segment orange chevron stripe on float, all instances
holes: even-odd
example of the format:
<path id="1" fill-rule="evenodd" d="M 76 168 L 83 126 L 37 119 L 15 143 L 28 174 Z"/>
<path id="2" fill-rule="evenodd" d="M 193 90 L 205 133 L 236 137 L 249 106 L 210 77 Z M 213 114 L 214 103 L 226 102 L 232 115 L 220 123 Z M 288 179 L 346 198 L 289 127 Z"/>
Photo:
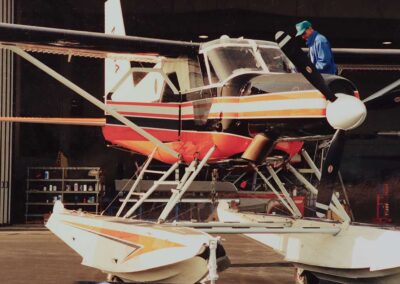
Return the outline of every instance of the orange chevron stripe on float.
<path id="1" fill-rule="evenodd" d="M 115 240 L 120 242 L 134 247 L 134 250 L 124 259 L 124 263 L 125 262 L 135 257 L 143 254 L 161 249 L 170 248 L 175 248 L 184 247 L 184 245 L 166 240 L 148 236 L 136 234 L 128 232 L 113 230 L 95 226 L 82 224 L 68 221 L 63 221 L 63 222 L 76 228 L 96 234 L 103 237 Z"/>

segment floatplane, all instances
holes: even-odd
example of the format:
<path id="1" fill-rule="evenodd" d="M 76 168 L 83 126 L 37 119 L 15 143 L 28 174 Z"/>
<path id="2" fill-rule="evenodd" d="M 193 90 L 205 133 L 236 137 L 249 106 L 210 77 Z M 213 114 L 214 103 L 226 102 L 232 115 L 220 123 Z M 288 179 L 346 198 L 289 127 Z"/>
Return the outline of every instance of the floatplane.
<path id="1" fill-rule="evenodd" d="M 167 283 L 194 283 L 203 279 L 214 282 L 218 279 L 217 271 L 226 268 L 230 263 L 218 239 L 209 233 L 238 233 L 245 234 L 275 249 L 302 271 L 301 276 L 311 281 L 310 275 L 333 280 L 375 279 L 397 275 L 400 268 L 400 250 L 395 245 L 400 239 L 400 232 L 381 228 L 353 224 L 334 192 L 333 182 L 337 175 L 345 141 L 345 132 L 361 125 L 365 118 L 368 105 L 381 99 L 389 91 L 397 86 L 398 82 L 361 101 L 356 88 L 350 81 L 340 76 L 320 75 L 291 37 L 282 31 L 276 34 L 276 42 L 224 37 L 205 43 L 187 42 L 126 36 L 119 0 L 108 0 L 105 4 L 105 34 L 0 23 L 0 47 L 22 57 L 104 111 L 106 119 L 90 120 L 23 118 L 1 118 L 5 121 L 81 124 L 101 126 L 106 140 L 113 144 L 148 157 L 115 217 L 103 216 L 65 209 L 60 200 L 55 203 L 53 212 L 46 226 L 81 256 L 84 264 L 101 270 L 113 277 L 127 281 Z M 204 167 L 222 163 L 239 163 L 244 161 L 250 164 L 274 193 L 292 216 L 261 215 L 241 212 L 230 202 L 219 200 L 218 212 L 221 222 L 210 223 L 166 222 L 172 210 Z M 105 59 L 105 93 L 104 103 L 35 58 L 31 53 L 42 53 Z M 285 186 L 280 180 L 274 167 L 277 157 L 282 159 L 284 166 L 313 193 L 318 194 L 315 218 L 305 218 L 298 209 Z M 136 211 L 160 185 L 171 185 L 171 196 L 155 223 L 132 219 Z M 303 148 L 304 142 L 330 139 L 322 169 L 318 169 Z M 301 154 L 320 181 L 318 189 L 293 167 L 290 162 L 297 154 Z M 136 193 L 136 187 L 148 172 L 161 176 L 145 193 Z M 171 165 L 167 171 L 150 171 L 149 166 L 154 159 Z M 340 217 L 341 221 L 332 222 L 325 218 L 328 208 Z M 169 178 L 182 164 L 186 170 L 175 181 Z M 266 169 L 280 189 L 276 190 L 262 170 Z M 139 196 L 138 201 L 128 209 L 132 196 Z"/>

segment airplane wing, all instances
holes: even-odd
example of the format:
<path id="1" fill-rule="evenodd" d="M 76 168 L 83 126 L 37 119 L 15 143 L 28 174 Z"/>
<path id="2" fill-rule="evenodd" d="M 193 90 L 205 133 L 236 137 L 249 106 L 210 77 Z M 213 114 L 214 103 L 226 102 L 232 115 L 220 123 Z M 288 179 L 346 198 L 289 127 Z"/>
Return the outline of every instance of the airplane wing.
<path id="1" fill-rule="evenodd" d="M 400 49 L 386 48 L 331 48 L 337 65 L 339 70 L 339 75 L 342 70 L 369 70 L 396 71 L 400 70 Z M 301 48 L 306 53 L 310 52 L 308 48 Z"/>
<path id="2" fill-rule="evenodd" d="M 109 114 L 154 144 L 154 146 L 164 150 L 174 157 L 178 158 L 179 154 L 175 151 L 167 146 L 161 141 L 128 119 L 82 89 L 78 86 L 35 58 L 23 51 L 37 52 L 55 54 L 60 54 L 101 58 L 117 56 L 123 56 L 115 59 L 129 59 L 124 56 L 145 56 L 150 59 L 149 52 L 154 59 L 155 55 L 174 56 L 196 54 L 199 48 L 199 44 L 186 42 L 148 38 L 109 34 L 50 28 L 20 25 L 16 24 L 0 23 L 0 48 L 8 48 L 21 56 L 37 67 L 75 92 L 84 98 Z"/>
<path id="3" fill-rule="evenodd" d="M 347 55 L 364 56 L 377 56 L 375 57 L 382 56 L 396 56 L 400 55 L 400 49 L 384 48 L 334 48 L 333 46 L 332 51 L 335 56 Z M 302 48 L 303 51 L 307 53 L 309 52 L 309 48 Z"/>
<path id="4" fill-rule="evenodd" d="M 396 56 L 400 55 L 400 49 L 382 48 L 332 48 L 333 53 L 336 55 L 356 55 L 358 56 L 363 55 L 361 56 L 370 55 L 374 56 L 391 55 Z"/>
<path id="5" fill-rule="evenodd" d="M 68 55 L 99 58 L 129 59 L 137 54 L 154 54 L 174 57 L 187 54 L 197 54 L 200 44 L 198 43 L 131 36 L 118 35 L 52 28 L 3 23 L 0 23 L 0 44 L 15 46 L 27 51 L 54 54 Z"/>

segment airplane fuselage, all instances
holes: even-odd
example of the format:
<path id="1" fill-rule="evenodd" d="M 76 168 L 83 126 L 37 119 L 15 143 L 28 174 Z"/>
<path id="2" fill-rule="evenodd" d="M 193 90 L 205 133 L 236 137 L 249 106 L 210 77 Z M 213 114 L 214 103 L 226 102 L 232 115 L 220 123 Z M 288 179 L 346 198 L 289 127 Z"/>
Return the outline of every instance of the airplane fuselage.
<path id="1" fill-rule="evenodd" d="M 220 39 L 205 43 L 201 46 L 197 57 L 175 58 L 157 62 L 152 69 L 135 69 L 126 64 L 124 72 L 120 72 L 122 63 L 109 61 L 110 67 L 106 69 L 106 77 L 109 83 L 106 88 L 106 104 L 161 141 L 181 156 L 173 157 L 164 149 L 158 149 L 155 158 L 166 163 L 172 163 L 180 159 L 188 163 L 197 157 L 201 159 L 214 144 L 216 148 L 208 162 L 236 157 L 245 151 L 257 134 L 263 135 L 270 141 L 266 147 L 269 153 L 272 146 L 292 156 L 298 152 L 305 137 L 334 134 L 334 129 L 341 129 L 342 110 L 336 110 L 328 118 L 335 118 L 339 125 L 327 120 L 327 98 L 300 73 L 295 72 L 295 68 L 282 53 L 275 43 L 222 37 Z M 112 143 L 144 155 L 149 155 L 156 146 L 153 142 L 127 127 L 106 113 L 107 123 L 103 130 L 104 138 Z M 354 97 L 356 90 L 352 83 L 342 77 L 330 75 L 323 78 L 335 94 L 343 93 Z M 131 81 L 126 79 L 135 70 L 148 73 L 144 76 L 139 74 L 133 74 Z M 278 143 L 286 138 L 297 141 L 284 144 Z"/>
<path id="2" fill-rule="evenodd" d="M 121 102 L 107 101 L 107 104 L 179 153 L 184 161 L 189 162 L 197 157 L 201 158 L 212 145 L 216 145 L 216 150 L 210 160 L 226 159 L 244 152 L 256 134 L 263 133 L 276 137 L 297 137 L 312 136 L 331 133 L 332 129 L 327 124 L 325 116 L 326 100 L 322 94 L 315 90 L 299 91 L 269 93 L 246 96 L 215 97 L 178 103 L 167 103 Z M 154 148 L 153 144 L 134 131 L 115 120 L 107 115 L 107 124 L 102 128 L 105 139 L 112 143 L 148 156 Z M 299 150 L 299 141 L 277 143 L 276 148 L 282 150 L 291 155 Z M 158 151 L 156 158 L 161 161 L 168 163 L 176 162 L 175 158 L 162 151 Z"/>

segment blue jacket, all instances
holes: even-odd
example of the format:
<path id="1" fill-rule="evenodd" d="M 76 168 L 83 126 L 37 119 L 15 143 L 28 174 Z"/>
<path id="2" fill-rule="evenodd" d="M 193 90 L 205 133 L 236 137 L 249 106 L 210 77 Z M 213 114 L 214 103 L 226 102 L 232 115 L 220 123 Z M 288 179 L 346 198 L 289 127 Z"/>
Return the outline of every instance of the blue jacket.
<path id="1" fill-rule="evenodd" d="M 308 39 L 306 43 L 309 48 L 309 53 L 311 61 L 315 66 L 317 70 L 321 73 L 336 74 L 337 69 L 334 60 L 330 44 L 326 37 L 322 35 L 315 31 L 314 31 Z"/>

